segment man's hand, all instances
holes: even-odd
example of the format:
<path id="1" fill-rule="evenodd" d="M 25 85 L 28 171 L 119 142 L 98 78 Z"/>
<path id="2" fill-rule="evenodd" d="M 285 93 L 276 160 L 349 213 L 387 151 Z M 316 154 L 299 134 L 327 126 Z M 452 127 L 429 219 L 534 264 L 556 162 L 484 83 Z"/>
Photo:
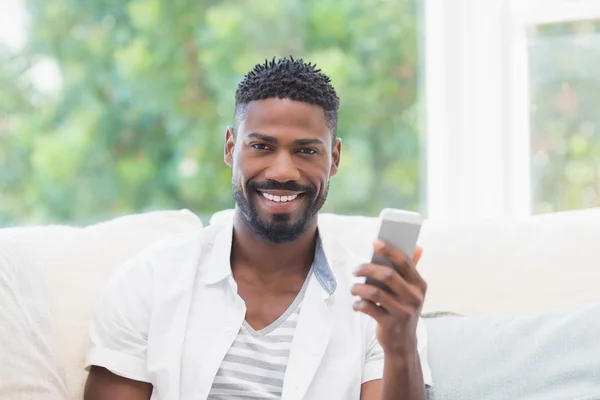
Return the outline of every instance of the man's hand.
<path id="1" fill-rule="evenodd" d="M 383 380 L 364 383 L 361 390 L 361 400 L 401 400 L 424 400 L 426 396 L 418 349 L 416 329 L 425 297 L 427 286 L 415 267 L 422 253 L 421 249 L 417 247 L 414 259 L 410 260 L 399 250 L 390 244 L 379 240 L 374 243 L 374 250 L 392 262 L 399 272 L 387 266 L 372 264 L 364 264 L 355 272 L 356 276 L 368 277 L 384 284 L 389 288 L 389 292 L 374 285 L 358 284 L 353 286 L 351 293 L 362 298 L 354 304 L 354 309 L 369 315 L 377 321 L 377 338 L 384 352 L 384 363 Z"/>
<path id="2" fill-rule="evenodd" d="M 387 357 L 397 358 L 401 359 L 414 356 L 417 346 L 416 330 L 425 297 L 427 287 L 426 283 L 417 271 L 415 267 L 422 253 L 422 248 L 416 248 L 414 260 L 409 260 L 400 250 L 378 239 L 374 244 L 375 251 L 390 260 L 398 269 L 400 274 L 389 267 L 375 264 L 364 264 L 355 272 L 356 276 L 368 277 L 383 283 L 390 288 L 389 292 L 373 285 L 363 284 L 354 285 L 351 293 L 362 298 L 354 304 L 354 309 L 369 315 L 378 322 L 377 337 Z"/>

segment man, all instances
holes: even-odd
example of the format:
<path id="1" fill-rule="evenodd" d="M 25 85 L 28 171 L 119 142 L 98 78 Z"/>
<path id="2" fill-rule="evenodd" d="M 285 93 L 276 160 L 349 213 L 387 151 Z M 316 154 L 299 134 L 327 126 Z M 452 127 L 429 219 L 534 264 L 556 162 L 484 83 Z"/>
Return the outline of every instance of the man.
<path id="1" fill-rule="evenodd" d="M 339 100 L 329 78 L 313 65 L 289 58 L 258 65 L 243 79 L 236 93 L 235 125 L 226 131 L 224 160 L 232 169 L 232 191 L 237 205 L 232 222 L 181 235 L 148 249 L 118 270 L 99 303 L 91 325 L 91 346 L 85 366 L 90 370 L 85 392 L 86 400 L 189 399 L 321 399 L 326 400 L 425 399 L 425 384 L 431 383 L 424 352 L 425 336 L 418 319 L 427 286 L 409 259 L 391 245 L 377 242 L 374 249 L 394 262 L 401 273 L 380 265 L 362 264 L 332 238 L 319 236 L 317 213 L 326 200 L 330 177 L 338 173 L 342 141 L 336 136 Z M 388 285 L 389 293 L 374 286 L 353 282 L 353 273 L 358 277 L 370 277 Z"/>

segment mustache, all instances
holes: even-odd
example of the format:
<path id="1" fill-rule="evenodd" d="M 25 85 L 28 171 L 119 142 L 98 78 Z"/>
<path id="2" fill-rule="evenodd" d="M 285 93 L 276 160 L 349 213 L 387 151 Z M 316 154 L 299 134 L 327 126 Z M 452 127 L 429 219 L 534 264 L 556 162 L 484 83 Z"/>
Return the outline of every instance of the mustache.
<path id="1" fill-rule="evenodd" d="M 300 192 L 313 193 L 317 190 L 314 186 L 310 185 L 302 185 L 294 181 L 280 182 L 272 180 L 269 180 L 265 182 L 260 182 L 252 181 L 248 183 L 248 189 L 255 190 L 282 190 Z"/>

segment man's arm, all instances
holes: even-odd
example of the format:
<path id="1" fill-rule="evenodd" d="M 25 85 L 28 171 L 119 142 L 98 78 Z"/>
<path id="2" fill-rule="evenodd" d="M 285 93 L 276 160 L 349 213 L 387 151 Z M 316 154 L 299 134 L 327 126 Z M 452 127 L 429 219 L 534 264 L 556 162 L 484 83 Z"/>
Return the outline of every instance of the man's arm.
<path id="1" fill-rule="evenodd" d="M 123 399 L 146 400 L 150 398 L 153 389 L 147 369 L 147 342 L 153 290 L 153 277 L 152 272 L 144 258 L 138 255 L 117 269 L 111 278 L 97 302 L 90 324 L 90 345 L 85 362 L 85 367 L 89 373 L 84 393 L 84 400 L 118 400 Z"/>
<path id="2" fill-rule="evenodd" d="M 420 400 L 425 398 L 426 396 L 419 356 L 416 354 L 414 358 L 402 360 L 393 360 L 385 359 L 384 375 L 383 379 L 366 382 L 361 386 L 361 400 L 377 400 L 384 399 L 407 400 Z"/>
<path id="3" fill-rule="evenodd" d="M 367 381 L 361 386 L 361 400 L 426 400 L 426 395 L 424 378 L 419 355 L 417 332 L 418 323 L 427 287 L 425 282 L 414 267 L 421 255 L 421 249 L 417 249 L 413 263 L 405 255 L 388 243 L 377 241 L 374 247 L 375 251 L 392 261 L 398 269 L 398 273 L 389 267 L 373 264 L 364 264 L 355 274 L 359 276 L 369 277 L 386 284 L 390 291 L 386 291 L 373 285 L 357 284 L 352 289 L 352 294 L 362 298 L 354 304 L 354 309 L 370 316 L 377 322 L 377 340 L 384 351 L 383 379 Z"/>
<path id="4" fill-rule="evenodd" d="M 84 400 L 149 400 L 152 393 L 152 385 L 148 383 L 133 380 L 121 377 L 102 367 L 92 366 L 86 384 L 84 394 Z"/>
<path id="5" fill-rule="evenodd" d="M 378 380 L 374 380 L 366 382 L 361 385 L 360 400 L 377 400 L 381 398 L 381 379 L 376 379 Z"/>

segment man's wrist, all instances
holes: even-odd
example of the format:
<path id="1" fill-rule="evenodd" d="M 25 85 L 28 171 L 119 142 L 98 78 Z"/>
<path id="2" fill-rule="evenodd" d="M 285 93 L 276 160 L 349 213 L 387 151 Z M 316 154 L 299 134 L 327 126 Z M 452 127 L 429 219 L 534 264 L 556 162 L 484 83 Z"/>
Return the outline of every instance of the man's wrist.
<path id="1" fill-rule="evenodd" d="M 385 358 L 389 363 L 396 364 L 400 366 L 404 365 L 404 364 L 413 362 L 419 358 L 418 349 L 418 341 L 416 335 L 411 335 L 409 336 L 405 336 L 403 341 L 399 343 L 393 348 L 384 349 Z"/>
<path id="2" fill-rule="evenodd" d="M 410 367 L 414 365 L 419 363 L 419 356 L 418 351 L 415 347 L 414 351 L 410 351 L 404 352 L 397 354 L 385 354 L 384 359 L 385 364 L 395 369 L 402 370 Z"/>
<path id="3" fill-rule="evenodd" d="M 419 356 L 416 347 L 414 351 L 410 351 L 403 354 L 391 354 L 384 356 L 384 374 L 382 384 L 382 390 L 381 399 L 384 400 L 418 400 L 422 400 L 426 398 L 425 387 Z"/>

